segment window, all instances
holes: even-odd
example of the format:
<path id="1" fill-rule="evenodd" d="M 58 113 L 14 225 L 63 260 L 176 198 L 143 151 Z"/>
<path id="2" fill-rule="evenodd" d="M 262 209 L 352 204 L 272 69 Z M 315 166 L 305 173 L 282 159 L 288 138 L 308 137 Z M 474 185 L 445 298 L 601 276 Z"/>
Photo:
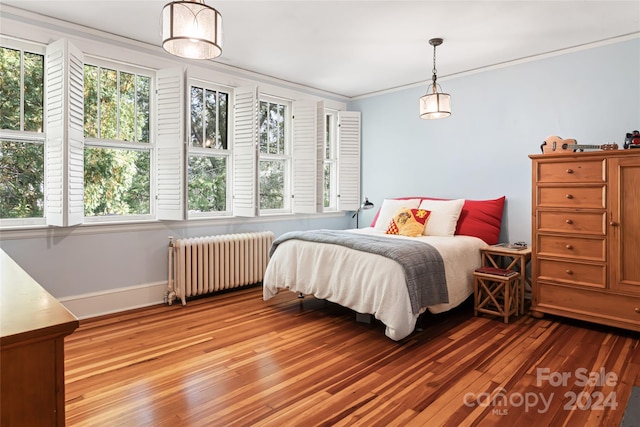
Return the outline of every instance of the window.
<path id="1" fill-rule="evenodd" d="M 44 218 L 44 144 L 45 136 L 43 127 L 44 95 L 44 54 L 27 51 L 19 48 L 0 47 L 0 200 L 0 219 L 11 219 Z"/>
<path id="2" fill-rule="evenodd" d="M 290 125 L 289 116 L 290 103 L 272 99 L 264 98 L 259 101 L 259 168 L 258 172 L 259 180 L 259 207 L 261 211 L 284 212 L 289 210 L 289 164 L 290 160 L 289 149 L 289 129 Z"/>
<path id="3" fill-rule="evenodd" d="M 190 137 L 188 163 L 188 209 L 190 217 L 207 216 L 214 214 L 224 214 L 230 212 L 229 194 L 229 159 L 230 153 L 228 145 L 229 135 L 228 128 L 229 92 L 210 85 L 190 85 Z"/>
<path id="4" fill-rule="evenodd" d="M 337 113 L 333 111 L 328 111 L 325 113 L 324 134 L 323 163 L 324 168 L 323 179 L 323 206 L 325 210 L 335 210 L 337 207 L 337 164 L 336 160 L 337 142 Z"/>
<path id="5" fill-rule="evenodd" d="M 325 210 L 351 209 L 344 202 L 343 183 L 355 183 L 357 177 L 347 175 L 359 160 L 354 149 L 347 150 L 346 154 L 354 153 L 351 164 L 343 152 L 339 125 L 340 111 L 325 110 L 323 101 L 291 100 L 260 94 L 258 86 L 231 88 L 197 79 L 187 80 L 184 69 L 154 70 L 93 57 L 89 59 L 67 39 L 58 39 L 45 47 L 3 38 L 0 53 L 0 226 L 44 224 L 63 227 L 92 222 L 159 219 L 181 220 L 195 218 L 233 215 L 251 217 L 261 214 L 286 213 L 316 213 Z M 340 167 L 349 166 L 343 180 Z"/>
<path id="6" fill-rule="evenodd" d="M 84 217 L 125 216 L 148 216 L 152 213 L 151 196 L 152 145 L 150 132 L 152 80 L 149 72 L 142 72 L 110 64 L 104 65 L 84 64 L 84 134 L 85 138 L 84 161 Z"/>

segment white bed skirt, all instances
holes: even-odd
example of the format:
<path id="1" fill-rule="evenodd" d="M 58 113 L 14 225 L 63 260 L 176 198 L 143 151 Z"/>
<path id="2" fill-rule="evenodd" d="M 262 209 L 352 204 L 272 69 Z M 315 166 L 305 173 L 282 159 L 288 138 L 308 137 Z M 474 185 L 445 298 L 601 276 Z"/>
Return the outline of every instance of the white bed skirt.
<path id="1" fill-rule="evenodd" d="M 382 256 L 354 250 L 342 246 L 295 240 L 289 240 L 280 244 L 268 264 L 263 283 L 263 297 L 265 301 L 276 295 L 281 288 L 330 301 L 364 314 L 371 314 L 386 325 L 385 335 L 394 340 L 401 340 L 413 332 L 419 313 L 412 313 L 411 306 L 402 267 L 394 261 Z M 401 236 L 389 236 L 380 231 L 369 228 L 348 231 L 429 243 L 439 251 L 444 261 L 449 298 L 449 303 L 422 308 L 434 313 L 441 313 L 459 305 L 473 292 L 473 271 L 480 266 L 480 248 L 487 245 L 480 239 L 468 236 L 441 237 L 427 236 L 413 238 Z"/>

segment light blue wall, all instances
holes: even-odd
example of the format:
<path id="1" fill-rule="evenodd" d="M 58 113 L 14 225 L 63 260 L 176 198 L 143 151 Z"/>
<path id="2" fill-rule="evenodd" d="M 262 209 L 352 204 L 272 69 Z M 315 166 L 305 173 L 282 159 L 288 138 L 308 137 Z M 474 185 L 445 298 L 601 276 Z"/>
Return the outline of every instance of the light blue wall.
<path id="1" fill-rule="evenodd" d="M 539 152 L 539 145 L 550 135 L 572 138 L 583 144 L 623 143 L 626 133 L 640 128 L 640 40 L 635 39 L 442 81 L 440 86 L 452 96 L 452 116 L 438 120 L 423 120 L 418 117 L 418 100 L 427 87 L 413 88 L 351 102 L 348 109 L 362 112 L 362 194 L 379 207 L 384 198 L 417 195 L 437 197 L 479 199 L 507 196 L 501 241 L 531 240 L 531 164 L 528 155 Z M 374 218 L 375 210 L 362 212 L 361 223 L 368 223 Z"/>

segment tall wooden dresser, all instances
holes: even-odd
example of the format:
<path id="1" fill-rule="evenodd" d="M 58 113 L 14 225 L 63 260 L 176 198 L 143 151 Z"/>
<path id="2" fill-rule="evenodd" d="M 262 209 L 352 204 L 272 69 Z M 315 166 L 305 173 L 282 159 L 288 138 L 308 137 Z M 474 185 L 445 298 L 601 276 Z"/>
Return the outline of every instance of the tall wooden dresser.
<path id="1" fill-rule="evenodd" d="M 533 184 L 532 199 L 532 315 L 540 317 L 545 313 L 564 316 L 633 330 L 640 331 L 640 149 L 559 153 L 531 155 Z"/>

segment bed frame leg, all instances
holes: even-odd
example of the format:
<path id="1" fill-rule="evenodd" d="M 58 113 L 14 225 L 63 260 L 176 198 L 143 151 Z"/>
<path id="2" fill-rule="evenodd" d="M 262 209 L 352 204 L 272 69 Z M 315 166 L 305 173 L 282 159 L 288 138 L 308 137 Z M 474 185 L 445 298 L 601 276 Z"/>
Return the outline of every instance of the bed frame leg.
<path id="1" fill-rule="evenodd" d="M 415 328 L 414 327 L 415 332 L 422 332 L 424 329 L 424 312 L 417 317 Z"/>
<path id="2" fill-rule="evenodd" d="M 371 324 L 372 322 L 372 316 L 371 314 L 367 314 L 357 313 L 356 311 L 356 322 L 368 324 Z"/>

